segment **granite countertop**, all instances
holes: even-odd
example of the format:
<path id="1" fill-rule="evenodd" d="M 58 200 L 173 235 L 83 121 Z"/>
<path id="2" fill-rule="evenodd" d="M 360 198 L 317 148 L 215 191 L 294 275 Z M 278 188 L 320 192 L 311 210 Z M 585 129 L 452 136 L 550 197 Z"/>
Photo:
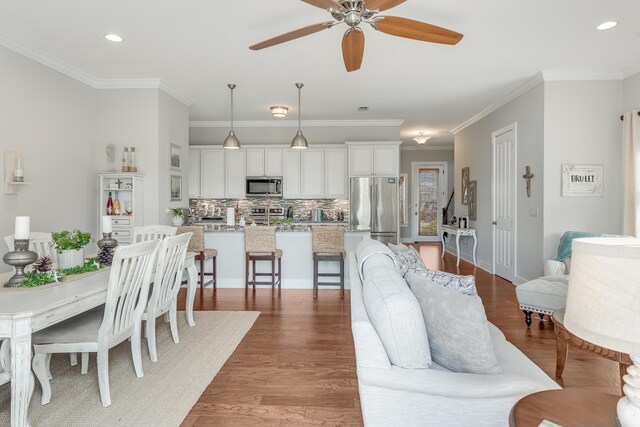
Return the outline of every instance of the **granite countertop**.
<path id="1" fill-rule="evenodd" d="M 216 232 L 225 233 L 242 232 L 244 231 L 244 227 L 236 225 L 237 226 L 228 226 L 224 224 L 198 223 L 195 223 L 191 225 L 202 225 L 205 232 Z M 279 232 L 311 232 L 311 226 L 316 223 L 309 223 L 305 224 L 297 223 L 290 227 L 283 227 L 277 226 L 276 231 Z M 345 225 L 346 232 L 360 232 L 365 233 L 370 231 L 368 230 L 349 230 L 346 223 L 332 223 L 335 224 Z"/>

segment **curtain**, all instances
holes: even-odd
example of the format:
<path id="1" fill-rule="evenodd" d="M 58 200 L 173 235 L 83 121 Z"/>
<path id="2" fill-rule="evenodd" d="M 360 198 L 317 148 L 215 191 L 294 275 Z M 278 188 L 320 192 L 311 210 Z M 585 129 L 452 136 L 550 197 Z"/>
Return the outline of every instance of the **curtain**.
<path id="1" fill-rule="evenodd" d="M 627 112 L 624 116 L 623 125 L 623 233 L 626 235 L 640 237 L 640 112 L 636 110 Z"/>

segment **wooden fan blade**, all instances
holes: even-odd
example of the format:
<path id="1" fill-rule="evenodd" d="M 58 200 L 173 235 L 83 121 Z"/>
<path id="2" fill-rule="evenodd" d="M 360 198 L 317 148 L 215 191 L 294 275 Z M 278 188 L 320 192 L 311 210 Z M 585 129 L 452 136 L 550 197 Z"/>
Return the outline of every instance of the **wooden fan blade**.
<path id="1" fill-rule="evenodd" d="M 382 11 L 390 9 L 399 5 L 405 2 L 407 0 L 365 0 L 365 5 L 368 10 L 373 10 Z"/>
<path id="2" fill-rule="evenodd" d="M 330 28 L 335 23 L 332 21 L 316 24 L 305 27 L 283 34 L 261 42 L 248 47 L 252 50 L 259 50 L 306 36 Z"/>
<path id="3" fill-rule="evenodd" d="M 347 71 L 350 72 L 360 69 L 363 60 L 365 40 L 364 33 L 358 29 L 356 30 L 350 30 L 345 33 L 342 42 L 343 57 L 345 66 Z"/>
<path id="4" fill-rule="evenodd" d="M 452 45 L 456 44 L 463 38 L 463 34 L 422 22 L 400 17 L 390 16 L 382 16 L 380 20 L 376 20 L 373 25 L 375 29 L 388 34 L 396 36 L 428 42 Z"/>
<path id="5" fill-rule="evenodd" d="M 333 0 L 301 0 L 304 2 L 317 7 L 324 9 L 331 9 L 340 10 L 343 8 L 340 4 Z"/>

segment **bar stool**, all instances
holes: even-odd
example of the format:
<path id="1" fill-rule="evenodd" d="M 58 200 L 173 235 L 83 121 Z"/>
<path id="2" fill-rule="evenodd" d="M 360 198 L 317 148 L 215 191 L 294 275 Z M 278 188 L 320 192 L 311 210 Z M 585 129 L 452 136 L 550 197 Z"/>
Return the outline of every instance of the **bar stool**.
<path id="1" fill-rule="evenodd" d="M 314 265 L 314 298 L 318 298 L 318 286 L 340 286 L 341 290 L 341 299 L 344 299 L 344 234 L 345 230 L 343 226 L 312 226 L 312 246 Z M 335 261 L 339 262 L 340 268 L 340 273 L 319 273 L 319 261 Z M 320 277 L 328 277 L 339 278 L 339 282 L 320 282 Z"/>
<path id="2" fill-rule="evenodd" d="M 281 259 L 283 254 L 282 250 L 276 248 L 275 233 L 275 227 L 259 226 L 250 226 L 244 228 L 245 238 L 246 279 L 246 288 L 248 291 L 249 285 L 253 285 L 254 289 L 256 285 L 270 284 L 274 289 L 277 283 L 279 290 L 281 287 Z M 271 261 L 271 273 L 256 273 L 256 261 Z M 271 281 L 257 282 L 256 276 L 271 276 Z M 251 262 L 253 266 L 252 275 L 252 281 L 249 280 Z M 275 263 L 277 259 L 278 265 L 277 274 L 276 276 Z"/>
<path id="3" fill-rule="evenodd" d="M 195 261 L 200 263 L 200 283 L 201 289 L 202 289 L 211 282 L 215 291 L 217 284 L 217 257 L 218 251 L 215 249 L 205 249 L 204 236 L 204 228 L 201 226 L 179 226 L 177 230 L 177 234 L 189 232 L 193 233 L 186 251 L 195 253 Z M 205 272 L 205 261 L 210 259 L 212 260 L 212 272 L 210 273 Z M 206 283 L 204 282 L 205 276 L 212 276 L 212 279 Z"/>

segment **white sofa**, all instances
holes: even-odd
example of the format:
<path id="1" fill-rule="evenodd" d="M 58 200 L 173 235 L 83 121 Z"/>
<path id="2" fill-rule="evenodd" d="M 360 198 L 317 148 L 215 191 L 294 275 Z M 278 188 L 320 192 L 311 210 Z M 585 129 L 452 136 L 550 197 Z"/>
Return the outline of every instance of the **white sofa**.
<path id="1" fill-rule="evenodd" d="M 349 253 L 351 292 L 352 331 L 355 345 L 359 391 L 364 423 L 367 427 L 384 426 L 507 426 L 511 408 L 520 398 L 532 393 L 548 389 L 559 389 L 558 385 L 522 353 L 505 339 L 501 331 L 494 326 L 490 326 L 493 347 L 503 373 L 499 374 L 485 375 L 452 372 L 434 363 L 427 369 L 405 369 L 391 364 L 381 340 L 368 316 L 363 297 L 363 290 L 355 253 Z"/>

